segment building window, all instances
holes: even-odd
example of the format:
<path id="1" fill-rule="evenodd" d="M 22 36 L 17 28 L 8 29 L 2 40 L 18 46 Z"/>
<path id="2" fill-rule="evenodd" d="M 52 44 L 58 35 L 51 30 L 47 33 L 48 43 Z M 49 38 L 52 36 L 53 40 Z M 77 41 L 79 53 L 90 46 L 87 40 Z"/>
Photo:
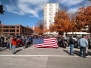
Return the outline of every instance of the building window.
<path id="1" fill-rule="evenodd" d="M 52 16 L 53 16 L 53 13 L 50 12 L 49 15 Z"/>
<path id="2" fill-rule="evenodd" d="M 15 28 L 15 26 L 10 26 L 10 28 Z"/>
<path id="3" fill-rule="evenodd" d="M 3 27 L 1 26 L 0 26 L 1 29 Z"/>
<path id="4" fill-rule="evenodd" d="M 19 30 L 16 31 L 19 32 Z"/>
<path id="5" fill-rule="evenodd" d="M 2 29 L 0 29 L 0 32 L 2 32 Z"/>
<path id="6" fill-rule="evenodd" d="M 48 5 L 52 6 L 54 5 L 50 4 Z"/>
<path id="7" fill-rule="evenodd" d="M 55 5 L 58 6 L 58 4 Z"/>
<path id="8" fill-rule="evenodd" d="M 56 8 L 55 11 L 58 12 L 58 8 Z"/>
<path id="9" fill-rule="evenodd" d="M 53 8 L 49 8 L 50 11 L 53 11 Z"/>
<path id="10" fill-rule="evenodd" d="M 44 24 L 45 23 L 48 21 L 44 20 Z"/>
<path id="11" fill-rule="evenodd" d="M 44 21 L 44 25 L 47 25 L 46 21 L 45 23 Z"/>
<path id="12" fill-rule="evenodd" d="M 9 26 L 4 26 L 4 28 L 9 28 Z"/>
<path id="13" fill-rule="evenodd" d="M 8 36 L 8 33 L 4 33 L 3 35 Z"/>
<path id="14" fill-rule="evenodd" d="M 50 24 L 52 22 L 54 21 L 51 19 L 49 19 Z"/>
<path id="15" fill-rule="evenodd" d="M 4 32 L 9 32 L 9 30 L 4 30 Z"/>
<path id="16" fill-rule="evenodd" d="M 20 35 L 18 33 L 15 35 Z"/>
<path id="17" fill-rule="evenodd" d="M 45 15 L 47 15 L 46 11 L 44 14 Z"/>
<path id="18" fill-rule="evenodd" d="M 15 32 L 15 30 L 10 30 L 10 32 Z"/>
<path id="19" fill-rule="evenodd" d="M 19 26 L 16 27 L 19 28 Z"/>
<path id="20" fill-rule="evenodd" d="M 14 33 L 10 33 L 10 35 L 16 35 Z"/>
<path id="21" fill-rule="evenodd" d="M 47 7 L 46 8 L 45 6 L 44 11 L 47 11 Z"/>
<path id="22" fill-rule="evenodd" d="M 44 15 L 44 17 L 47 17 L 47 15 Z"/>
<path id="23" fill-rule="evenodd" d="M 44 18 L 44 22 L 45 21 L 48 19 Z"/>

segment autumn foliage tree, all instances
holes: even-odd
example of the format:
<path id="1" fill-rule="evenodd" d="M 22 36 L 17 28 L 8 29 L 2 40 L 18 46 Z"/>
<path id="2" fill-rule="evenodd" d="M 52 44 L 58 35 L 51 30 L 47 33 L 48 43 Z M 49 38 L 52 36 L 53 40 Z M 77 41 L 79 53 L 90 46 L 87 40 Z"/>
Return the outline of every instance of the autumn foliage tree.
<path id="1" fill-rule="evenodd" d="M 84 26 L 86 22 L 86 18 L 85 13 L 86 12 L 84 7 L 81 7 L 79 10 L 79 12 L 77 12 L 77 15 L 75 20 L 76 24 L 76 28 L 79 30 L 81 30 Z"/>
<path id="2" fill-rule="evenodd" d="M 56 15 L 54 19 L 55 22 L 54 23 L 50 25 L 50 31 L 63 32 L 74 32 L 76 30 L 74 26 L 75 26 L 74 20 L 70 20 L 69 15 L 66 11 L 62 10 L 62 12 L 60 9 L 60 11 L 56 13 Z"/>
<path id="3" fill-rule="evenodd" d="M 39 35 L 43 33 L 41 29 L 40 28 L 35 26 L 34 29 L 34 33 Z"/>
<path id="4" fill-rule="evenodd" d="M 87 6 L 86 9 L 84 6 L 78 9 L 80 10 L 78 12 L 75 20 L 76 24 L 76 28 L 79 30 L 81 30 L 82 28 L 86 28 L 84 26 L 88 25 L 89 26 L 89 30 L 90 32 L 91 22 L 91 6 Z"/>
<path id="5" fill-rule="evenodd" d="M 41 35 L 39 34 L 43 34 L 43 32 L 44 24 L 42 20 L 39 20 L 36 24 L 35 29 L 34 27 L 34 31 L 35 33 Z"/>
<path id="6" fill-rule="evenodd" d="M 86 21 L 89 27 L 89 32 L 91 32 L 91 6 L 88 6 L 86 9 Z"/>

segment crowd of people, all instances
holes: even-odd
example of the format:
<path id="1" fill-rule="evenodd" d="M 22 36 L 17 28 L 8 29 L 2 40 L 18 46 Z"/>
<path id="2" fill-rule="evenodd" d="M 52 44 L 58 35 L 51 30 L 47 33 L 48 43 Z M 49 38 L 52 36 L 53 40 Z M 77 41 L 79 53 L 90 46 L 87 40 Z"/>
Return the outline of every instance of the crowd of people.
<path id="1" fill-rule="evenodd" d="M 29 35 L 25 36 L 1 36 L 0 39 L 0 47 L 1 47 L 0 50 L 1 51 L 3 50 L 1 48 L 6 47 L 7 47 L 7 48 L 12 50 L 12 54 L 15 54 L 16 53 L 15 48 L 17 47 L 21 47 L 21 46 L 25 48 L 27 48 L 32 45 L 39 44 L 43 43 L 44 41 L 43 40 L 44 36 L 46 39 L 46 36 L 38 35 Z"/>
<path id="2" fill-rule="evenodd" d="M 25 48 L 29 47 L 28 46 L 32 44 L 32 36 L 7 36 L 9 37 L 5 36 L 4 37 L 0 37 L 0 47 L 8 47 L 6 48 L 12 49 L 12 54 L 15 54 L 15 48 L 18 47 L 23 46 Z M 1 51 L 1 48 L 0 49 Z"/>
<path id="3" fill-rule="evenodd" d="M 83 57 L 86 58 L 86 56 L 88 48 L 90 48 L 91 42 L 91 37 L 89 38 L 88 36 L 84 35 L 83 34 L 81 39 L 81 37 L 79 38 L 75 37 L 75 39 L 72 34 L 69 38 L 65 37 L 61 36 L 63 35 L 54 36 L 50 35 L 52 36 L 44 35 L 32 35 L 28 36 L 11 36 L 5 37 L 7 36 L 0 37 L 0 50 L 2 50 L 2 47 L 6 46 L 8 48 L 12 50 L 12 54 L 15 54 L 16 51 L 15 50 L 16 47 L 24 46 L 22 47 L 27 48 L 31 45 L 34 45 L 43 43 L 43 41 L 44 43 L 43 38 L 48 38 L 53 37 L 57 38 L 57 42 L 59 47 L 62 47 L 67 48 L 65 47 L 70 46 L 70 55 L 74 55 L 74 47 L 77 46 L 78 47 L 79 45 L 80 49 L 80 56 L 82 56 L 82 50 L 83 52 Z"/>
<path id="4" fill-rule="evenodd" d="M 58 37 L 58 41 L 59 47 L 62 46 L 63 46 L 65 49 L 67 45 L 68 46 L 70 47 L 70 55 L 74 55 L 74 47 L 80 48 L 79 56 L 81 56 L 81 58 L 83 53 L 83 59 L 84 57 L 85 59 L 87 54 L 88 56 L 88 49 L 90 49 L 91 47 L 91 36 L 90 36 L 83 34 L 79 37 L 73 35 L 69 36 L 71 37 L 67 39 L 67 36 L 66 39 L 64 37 L 60 36 Z M 66 46 L 64 46 L 64 45 L 65 45 Z"/>

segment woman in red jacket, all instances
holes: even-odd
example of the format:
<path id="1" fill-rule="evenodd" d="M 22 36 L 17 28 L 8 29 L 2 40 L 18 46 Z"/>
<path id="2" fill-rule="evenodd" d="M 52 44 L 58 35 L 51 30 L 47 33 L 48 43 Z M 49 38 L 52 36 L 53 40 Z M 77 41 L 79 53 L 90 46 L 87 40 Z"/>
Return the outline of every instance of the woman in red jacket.
<path id="1" fill-rule="evenodd" d="M 16 51 L 15 50 L 17 43 L 16 37 L 13 37 L 12 40 L 12 54 L 15 54 Z"/>

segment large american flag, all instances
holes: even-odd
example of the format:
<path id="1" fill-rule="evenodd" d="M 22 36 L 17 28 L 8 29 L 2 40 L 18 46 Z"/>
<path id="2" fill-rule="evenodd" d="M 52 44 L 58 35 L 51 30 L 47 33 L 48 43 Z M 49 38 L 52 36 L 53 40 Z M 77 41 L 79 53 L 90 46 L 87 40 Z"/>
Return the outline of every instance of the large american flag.
<path id="1" fill-rule="evenodd" d="M 58 48 L 57 39 L 55 38 L 46 38 L 48 39 L 44 39 L 44 43 L 40 44 L 33 45 L 35 46 L 33 47 L 42 48 Z"/>

